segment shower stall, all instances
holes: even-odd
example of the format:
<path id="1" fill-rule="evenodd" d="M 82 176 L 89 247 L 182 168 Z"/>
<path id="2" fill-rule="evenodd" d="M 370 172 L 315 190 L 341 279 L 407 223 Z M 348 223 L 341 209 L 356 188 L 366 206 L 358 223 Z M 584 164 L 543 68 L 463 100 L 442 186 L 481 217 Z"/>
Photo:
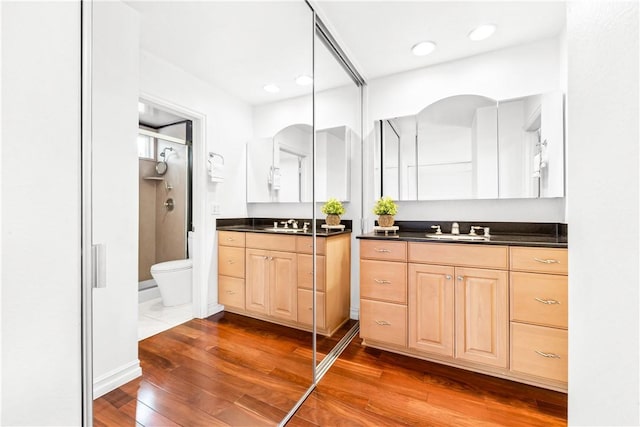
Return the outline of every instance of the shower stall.
<path id="1" fill-rule="evenodd" d="M 191 227 L 191 179 L 192 155 L 191 151 L 192 129 L 191 122 L 141 103 L 139 108 L 140 122 L 138 141 L 139 173 L 139 233 L 138 276 L 140 301 L 156 298 L 159 294 L 150 272 L 151 266 L 162 262 L 187 258 L 187 234 Z"/>

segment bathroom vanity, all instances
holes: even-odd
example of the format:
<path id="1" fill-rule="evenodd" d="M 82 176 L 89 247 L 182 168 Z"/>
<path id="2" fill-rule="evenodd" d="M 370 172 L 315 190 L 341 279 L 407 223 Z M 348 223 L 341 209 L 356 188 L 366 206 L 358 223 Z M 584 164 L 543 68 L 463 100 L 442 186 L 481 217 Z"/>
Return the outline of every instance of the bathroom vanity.
<path id="1" fill-rule="evenodd" d="M 373 233 L 360 236 L 360 329 L 364 345 L 560 391 L 567 391 L 567 300 L 567 257 L 566 226 L 561 224 L 517 225 L 507 234 L 494 234 L 486 240 L 448 240 L 444 238 L 426 237 L 433 223 L 414 223 L 406 224 L 413 230 L 388 236 Z M 504 231 L 507 223 L 493 223 L 491 227 Z M 468 233 L 470 225 L 460 224 L 462 236 Z"/>
<path id="2" fill-rule="evenodd" d="M 218 228 L 218 293 L 219 303 L 224 305 L 227 311 L 308 331 L 312 330 L 313 312 L 312 308 L 313 294 L 313 238 L 310 232 L 298 231 L 270 231 L 263 225 L 244 224 Z M 350 281 L 351 231 L 318 232 L 316 243 L 316 324 L 318 334 L 330 336 L 349 319 L 350 301 Z"/>

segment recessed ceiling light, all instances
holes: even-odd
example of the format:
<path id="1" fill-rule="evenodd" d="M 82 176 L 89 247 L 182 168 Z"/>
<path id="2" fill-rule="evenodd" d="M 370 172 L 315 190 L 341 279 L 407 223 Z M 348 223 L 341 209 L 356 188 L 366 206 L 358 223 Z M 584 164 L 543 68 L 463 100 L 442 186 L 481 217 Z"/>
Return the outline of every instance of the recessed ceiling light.
<path id="1" fill-rule="evenodd" d="M 266 91 L 270 93 L 276 93 L 280 91 L 280 88 L 274 84 L 268 84 L 263 87 L 263 89 Z"/>
<path id="2" fill-rule="evenodd" d="M 414 55 L 419 56 L 424 56 L 429 54 L 435 50 L 436 46 L 435 42 L 429 41 L 426 41 L 415 44 L 411 49 Z"/>
<path id="3" fill-rule="evenodd" d="M 305 75 L 301 75 L 297 77 L 295 81 L 298 85 L 305 86 L 310 84 L 314 81 L 313 80 L 310 76 Z"/>
<path id="4" fill-rule="evenodd" d="M 496 25 L 492 24 L 484 24 L 477 27 L 471 31 L 468 35 L 469 39 L 474 41 L 478 41 L 483 40 L 491 36 L 496 30 Z"/>

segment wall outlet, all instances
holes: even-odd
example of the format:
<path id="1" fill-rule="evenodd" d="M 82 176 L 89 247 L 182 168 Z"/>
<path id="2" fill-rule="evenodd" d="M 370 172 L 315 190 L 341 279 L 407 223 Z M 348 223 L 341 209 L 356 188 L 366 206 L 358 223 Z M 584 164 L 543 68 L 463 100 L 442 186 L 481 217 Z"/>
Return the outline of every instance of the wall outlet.
<path id="1" fill-rule="evenodd" d="M 212 203 L 211 206 L 211 211 L 212 215 L 220 215 L 221 213 L 221 205 L 217 203 Z"/>

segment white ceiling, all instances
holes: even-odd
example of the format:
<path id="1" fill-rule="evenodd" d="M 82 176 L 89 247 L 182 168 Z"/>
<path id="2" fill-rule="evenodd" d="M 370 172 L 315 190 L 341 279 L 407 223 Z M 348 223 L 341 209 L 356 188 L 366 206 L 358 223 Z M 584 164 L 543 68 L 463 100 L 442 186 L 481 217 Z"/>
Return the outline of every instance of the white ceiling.
<path id="1" fill-rule="evenodd" d="M 141 13 L 141 48 L 173 63 L 201 79 L 222 88 L 250 104 L 260 104 L 311 93 L 311 86 L 302 87 L 295 84 L 294 79 L 301 74 L 312 74 L 312 18 L 308 6 L 302 1 L 149 1 L 129 0 L 128 4 Z M 565 25 L 565 2 L 514 2 L 346 1 L 319 1 L 313 2 L 320 15 L 364 76 L 369 79 L 557 35 Z M 336 64 L 324 47 L 318 47 L 316 56 L 317 90 L 348 84 L 350 79 Z M 474 43 L 467 38 L 468 32 L 477 25 L 490 22 L 499 25 L 496 34 L 488 40 Z M 434 40 L 439 47 L 427 57 L 414 57 L 410 51 L 412 45 L 423 40 Z M 262 89 L 268 82 L 281 86 L 281 92 L 272 95 Z"/>

